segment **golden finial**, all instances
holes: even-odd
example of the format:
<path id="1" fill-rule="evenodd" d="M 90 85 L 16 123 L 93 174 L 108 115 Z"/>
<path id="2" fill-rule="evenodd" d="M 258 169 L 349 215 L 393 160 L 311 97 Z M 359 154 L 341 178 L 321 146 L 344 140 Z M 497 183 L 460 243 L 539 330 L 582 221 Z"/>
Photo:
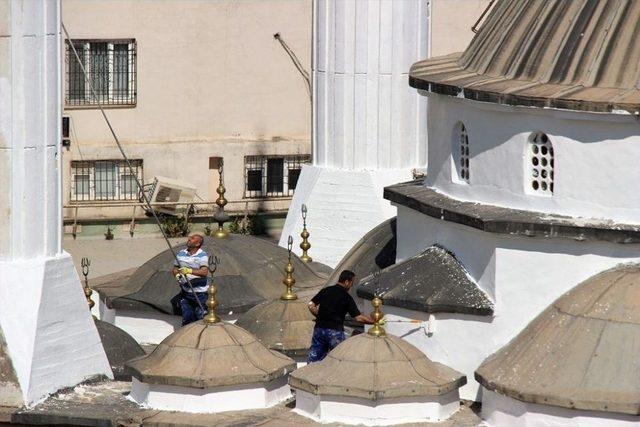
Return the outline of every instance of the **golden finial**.
<path id="1" fill-rule="evenodd" d="M 290 301 L 297 299 L 297 295 L 291 290 L 296 281 L 293 276 L 294 268 L 291 261 L 292 248 L 293 244 L 293 239 L 290 235 L 288 238 L 288 263 L 285 269 L 285 278 L 281 281 L 286 287 L 286 291 L 281 295 L 281 299 Z"/>
<path id="2" fill-rule="evenodd" d="M 372 315 L 373 320 L 374 324 L 368 331 L 369 334 L 373 336 L 380 337 L 386 335 L 385 329 L 380 325 L 380 321 L 384 318 L 384 313 L 381 311 L 382 301 L 379 297 L 375 297 L 372 301 L 372 304 L 374 308 Z"/>
<path id="3" fill-rule="evenodd" d="M 303 252 L 300 258 L 302 261 L 307 263 L 312 261 L 312 259 L 307 253 L 311 246 L 312 245 L 308 242 L 308 238 L 310 235 L 306 227 L 307 208 L 306 204 L 302 204 L 302 209 L 301 207 L 303 222 L 303 229 L 301 234 L 302 240 L 300 247 Z"/>
<path id="4" fill-rule="evenodd" d="M 81 260 L 82 271 L 84 278 L 84 284 L 83 288 L 86 299 L 90 310 L 94 307 L 95 303 L 91 298 L 93 292 L 89 286 L 88 279 L 89 269 L 91 262 L 89 258 L 83 257 Z"/>
<path id="5" fill-rule="evenodd" d="M 208 290 L 208 298 L 206 303 L 208 310 L 206 314 L 203 319 L 205 323 L 209 325 L 217 323 L 221 321 L 220 317 L 216 314 L 215 310 L 218 304 L 216 298 L 217 290 L 214 285 L 213 278 L 214 273 L 216 270 L 219 263 L 219 259 L 215 256 L 209 256 L 208 261 L 209 270 L 211 279 Z"/>
<path id="6" fill-rule="evenodd" d="M 215 192 L 219 195 L 215 202 L 218 207 L 217 212 L 213 215 L 214 220 L 218 223 L 218 228 L 213 234 L 214 237 L 219 238 L 225 238 L 228 236 L 228 232 L 223 227 L 225 222 L 229 220 L 229 216 L 224 212 L 224 208 L 227 203 L 227 199 L 223 196 L 227 189 L 224 186 L 223 163 L 223 159 L 220 159 L 219 168 L 219 185 Z"/>

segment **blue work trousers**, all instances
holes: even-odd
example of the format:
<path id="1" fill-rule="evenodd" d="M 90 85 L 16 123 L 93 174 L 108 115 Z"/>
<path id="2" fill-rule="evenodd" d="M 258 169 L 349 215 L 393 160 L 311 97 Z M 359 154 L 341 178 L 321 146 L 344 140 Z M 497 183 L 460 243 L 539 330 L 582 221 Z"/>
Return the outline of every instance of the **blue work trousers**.
<path id="1" fill-rule="evenodd" d="M 312 341 L 308 356 L 308 363 L 318 362 L 325 358 L 326 355 L 338 345 L 345 340 L 345 335 L 344 331 L 326 328 L 321 328 L 315 327 L 313 332 Z"/>
<path id="2" fill-rule="evenodd" d="M 194 293 L 181 291 L 180 306 L 182 314 L 182 326 L 186 325 L 201 319 L 205 316 L 207 308 L 206 303 L 208 296 L 208 292 L 198 292 Z M 197 300 L 199 300 L 203 308 L 199 306 Z"/>

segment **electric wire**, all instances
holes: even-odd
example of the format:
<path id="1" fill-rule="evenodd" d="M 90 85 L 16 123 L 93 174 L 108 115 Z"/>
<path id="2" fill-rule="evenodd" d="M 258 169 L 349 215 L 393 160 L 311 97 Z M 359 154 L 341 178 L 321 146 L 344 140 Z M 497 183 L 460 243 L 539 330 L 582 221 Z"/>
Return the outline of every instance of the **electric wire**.
<path id="1" fill-rule="evenodd" d="M 91 94 L 103 117 L 111 133 L 120 152 L 124 159 L 130 175 L 134 178 L 137 187 L 147 207 L 151 213 L 164 239 L 172 254 L 176 264 L 180 265 L 177 255 L 168 238 L 155 211 L 147 194 L 143 191 L 143 187 L 136 173 L 134 173 L 133 167 L 120 142 L 115 131 L 104 110 L 102 104 L 99 100 L 89 76 L 70 36 L 63 22 L 60 23 L 66 36 L 68 43 L 71 48 L 83 74 L 85 80 L 89 87 Z M 178 273 L 185 279 L 191 291 L 195 295 L 194 289 L 189 279 L 185 273 Z M 200 309 L 204 311 L 204 307 L 197 296 L 195 299 Z"/>

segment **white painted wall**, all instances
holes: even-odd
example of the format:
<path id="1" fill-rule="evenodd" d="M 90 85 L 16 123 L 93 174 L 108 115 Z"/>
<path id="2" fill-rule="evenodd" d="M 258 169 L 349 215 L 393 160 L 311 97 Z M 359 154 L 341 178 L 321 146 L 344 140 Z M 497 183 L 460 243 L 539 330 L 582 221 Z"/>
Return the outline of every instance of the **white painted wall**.
<path id="1" fill-rule="evenodd" d="M 0 138 L 0 175 L 4 184 L 0 197 L 0 305 L 0 323 L 22 391 L 25 403 L 32 404 L 63 387 L 68 387 L 95 375 L 112 375 L 71 258 L 61 247 L 61 168 L 60 159 L 61 93 L 60 68 L 61 64 L 60 3 L 56 0 L 31 1 L 27 0 L 3 0 L 0 4 Z"/>
<path id="2" fill-rule="evenodd" d="M 474 371 L 486 357 L 502 347 L 557 298 L 591 276 L 622 263 L 640 261 L 640 245 L 628 245 L 597 242 L 580 242 L 563 239 L 543 239 L 495 235 L 430 217 L 400 206 L 397 219 L 398 247 L 397 260 L 403 260 L 436 243 L 453 252 L 479 286 L 495 303 L 494 317 L 453 314 L 435 314 L 435 332 L 430 336 L 413 324 L 388 322 L 386 328 L 389 333 L 402 337 L 423 351 L 430 359 L 447 365 L 465 374 L 469 383 L 459 390 L 463 399 L 481 399 L 478 393 L 479 385 L 474 379 Z M 390 320 L 427 319 L 428 314 L 384 305 L 383 309 Z"/>
<path id="3" fill-rule="evenodd" d="M 457 390 L 453 391 L 441 396 L 383 399 L 379 401 L 372 401 L 365 399 L 340 396 L 318 396 L 302 390 L 297 390 L 295 412 L 322 423 L 329 423 L 333 422 L 354 425 L 379 426 L 423 422 L 437 422 L 446 420 L 460 408 L 459 396 Z"/>
<path id="4" fill-rule="evenodd" d="M 640 420 L 638 416 L 595 411 L 577 410 L 545 405 L 522 402 L 483 388 L 482 418 L 486 421 L 489 426 L 504 427 L 518 426 L 523 427 L 622 427 L 640 426 Z"/>
<path id="5" fill-rule="evenodd" d="M 426 165 L 426 100 L 408 86 L 408 72 L 411 64 L 427 56 L 430 19 L 427 0 L 386 1 L 376 0 L 355 1 L 331 0 L 314 0 L 313 95 L 313 149 L 314 169 L 305 168 L 300 178 L 281 237 L 280 245 L 285 247 L 288 235 L 298 237 L 302 229 L 300 207 L 304 202 L 309 208 L 309 231 L 313 237 L 311 256 L 318 261 L 334 267 L 352 245 L 374 226 L 396 213 L 382 197 L 382 188 L 386 185 L 412 179 L 411 169 Z"/>
<path id="6" fill-rule="evenodd" d="M 149 384 L 141 382 L 133 377 L 129 398 L 141 406 L 155 409 L 196 413 L 213 413 L 238 410 L 259 409 L 271 407 L 291 397 L 291 391 L 288 385 L 286 375 L 266 383 L 247 384 L 201 389 L 165 385 Z"/>
<path id="7" fill-rule="evenodd" d="M 601 218 L 623 222 L 640 223 L 640 193 L 635 187 L 640 180 L 640 170 L 637 166 L 637 160 L 640 156 L 640 129 L 637 119 L 627 114 L 606 114 L 507 106 L 473 101 L 429 93 L 429 161 L 427 178 L 425 184 L 457 199 L 522 209 L 589 218 Z M 530 183 L 525 166 L 530 159 L 526 154 L 528 137 L 538 131 L 546 132 L 553 144 L 555 154 L 554 177 L 554 193 L 552 197 L 527 194 Z M 452 178 L 451 150 L 458 148 L 454 141 L 453 128 L 461 120 L 468 130 L 470 149 L 470 169 L 471 179 L 469 185 L 456 183 Z"/>

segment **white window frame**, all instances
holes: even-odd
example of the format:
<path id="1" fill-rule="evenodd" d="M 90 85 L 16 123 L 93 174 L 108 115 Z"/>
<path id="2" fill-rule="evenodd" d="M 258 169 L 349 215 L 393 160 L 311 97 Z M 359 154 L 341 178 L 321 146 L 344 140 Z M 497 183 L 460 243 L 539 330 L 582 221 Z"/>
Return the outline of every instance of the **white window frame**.
<path id="1" fill-rule="evenodd" d="M 134 188 L 134 192 L 125 193 L 123 190 L 123 177 L 131 175 L 128 166 L 124 160 L 104 160 L 94 160 L 72 161 L 71 166 L 70 201 L 75 203 L 90 202 L 108 202 L 137 201 L 138 190 Z M 111 162 L 115 163 L 115 167 L 114 198 L 96 198 L 96 191 L 95 168 L 97 162 Z M 79 199 L 76 190 L 77 177 L 89 175 L 89 190 L 88 197 Z M 138 164 L 134 172 L 137 172 L 137 178 L 142 184 L 144 175 L 144 162 L 140 159 L 135 159 L 131 161 Z M 77 168 L 77 163 L 87 163 L 86 167 Z"/>

